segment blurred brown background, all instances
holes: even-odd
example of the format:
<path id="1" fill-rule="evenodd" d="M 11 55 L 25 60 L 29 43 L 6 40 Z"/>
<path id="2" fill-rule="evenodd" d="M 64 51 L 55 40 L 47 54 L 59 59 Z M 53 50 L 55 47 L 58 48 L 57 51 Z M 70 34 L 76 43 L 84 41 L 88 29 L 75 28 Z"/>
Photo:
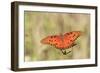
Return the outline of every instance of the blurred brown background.
<path id="1" fill-rule="evenodd" d="M 90 58 L 90 16 L 89 14 L 71 13 L 57 13 L 41 12 L 37 12 L 25 11 L 24 15 L 25 17 L 25 33 L 24 31 L 25 35 L 25 39 L 24 43 L 25 49 L 25 61 L 38 61 L 55 60 L 60 60 L 67 59 L 65 60 L 72 59 L 85 59 Z M 61 33 L 63 34 L 67 32 L 71 32 L 69 31 L 82 31 L 83 33 L 75 42 L 77 45 L 71 48 L 65 50 L 68 51 L 72 49 L 72 52 L 66 55 L 63 55 L 60 50 L 56 49 L 54 46 L 42 44 L 39 42 L 45 37 L 51 35 L 59 35 Z"/>

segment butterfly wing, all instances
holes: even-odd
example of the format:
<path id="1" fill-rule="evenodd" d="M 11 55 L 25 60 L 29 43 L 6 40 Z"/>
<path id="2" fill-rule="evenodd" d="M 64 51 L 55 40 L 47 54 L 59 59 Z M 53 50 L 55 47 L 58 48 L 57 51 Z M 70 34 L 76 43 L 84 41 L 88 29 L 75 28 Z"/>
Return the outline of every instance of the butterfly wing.
<path id="1" fill-rule="evenodd" d="M 62 40 L 60 36 L 56 35 L 52 36 L 49 36 L 45 38 L 42 40 L 41 39 L 41 43 L 46 44 L 52 45 L 56 47 L 58 49 L 63 48 Z"/>
<path id="2" fill-rule="evenodd" d="M 74 32 L 65 33 L 63 37 L 64 37 L 63 40 L 64 48 L 68 48 L 72 46 L 73 45 L 75 40 L 80 36 L 81 32 L 79 31 L 72 31 Z"/>
<path id="3" fill-rule="evenodd" d="M 81 32 L 79 31 L 72 31 L 74 32 L 65 33 L 64 35 L 60 36 L 61 35 L 57 36 L 59 35 L 49 36 L 47 37 L 40 41 L 42 42 L 40 43 L 52 45 L 56 47 L 58 49 L 66 49 L 74 45 L 74 41 L 79 37 Z"/>

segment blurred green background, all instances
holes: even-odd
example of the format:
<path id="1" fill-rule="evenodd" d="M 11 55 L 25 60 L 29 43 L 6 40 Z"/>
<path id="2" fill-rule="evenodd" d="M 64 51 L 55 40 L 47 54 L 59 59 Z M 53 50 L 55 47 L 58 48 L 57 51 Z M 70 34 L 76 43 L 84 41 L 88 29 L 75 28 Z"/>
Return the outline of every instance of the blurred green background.
<path id="1" fill-rule="evenodd" d="M 25 58 L 24 56 L 25 61 L 40 61 L 57 60 L 62 60 L 67 59 L 65 60 L 74 59 L 85 59 L 90 58 L 90 15 L 88 14 L 72 13 L 59 13 L 39 12 L 25 11 L 24 14 L 25 30 L 24 34 L 25 38 L 24 44 L 25 50 Z M 80 31 L 84 33 L 74 42 L 77 44 L 77 45 L 71 48 L 67 49 L 66 48 L 66 52 L 70 50 L 72 50 L 72 52 L 66 55 L 63 55 L 61 51 L 57 49 L 53 46 L 49 45 L 41 44 L 40 41 L 47 36 L 52 35 L 59 35 L 60 33 L 64 34 L 65 33 L 70 32 L 72 31 Z"/>

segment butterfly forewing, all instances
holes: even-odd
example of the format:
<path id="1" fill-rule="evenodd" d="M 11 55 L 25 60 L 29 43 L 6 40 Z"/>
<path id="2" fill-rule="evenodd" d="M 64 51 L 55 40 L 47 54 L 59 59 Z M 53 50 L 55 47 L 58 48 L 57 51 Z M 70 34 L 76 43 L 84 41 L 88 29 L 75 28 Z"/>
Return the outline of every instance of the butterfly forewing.
<path id="1" fill-rule="evenodd" d="M 64 40 L 63 38 L 64 42 L 64 47 L 68 48 L 69 47 L 70 47 L 74 44 L 76 39 L 80 36 L 80 31 L 72 31 L 74 32 L 65 33 L 64 36 Z"/>

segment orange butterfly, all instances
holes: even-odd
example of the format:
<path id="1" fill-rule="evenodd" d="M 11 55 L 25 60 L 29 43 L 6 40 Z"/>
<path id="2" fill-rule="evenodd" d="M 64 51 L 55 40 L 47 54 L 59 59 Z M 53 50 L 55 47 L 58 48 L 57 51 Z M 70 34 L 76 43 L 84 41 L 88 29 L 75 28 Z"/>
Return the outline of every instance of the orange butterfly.
<path id="1" fill-rule="evenodd" d="M 72 51 L 70 51 L 66 53 L 66 50 L 64 49 L 67 49 L 76 45 L 75 42 L 75 41 L 81 34 L 81 32 L 79 31 L 75 31 L 67 33 L 66 33 L 63 35 L 56 35 L 48 36 L 42 40 L 41 39 L 41 43 L 46 44 L 52 45 L 56 47 L 56 48 L 61 50 L 64 55 L 65 55 L 71 52 Z"/>

